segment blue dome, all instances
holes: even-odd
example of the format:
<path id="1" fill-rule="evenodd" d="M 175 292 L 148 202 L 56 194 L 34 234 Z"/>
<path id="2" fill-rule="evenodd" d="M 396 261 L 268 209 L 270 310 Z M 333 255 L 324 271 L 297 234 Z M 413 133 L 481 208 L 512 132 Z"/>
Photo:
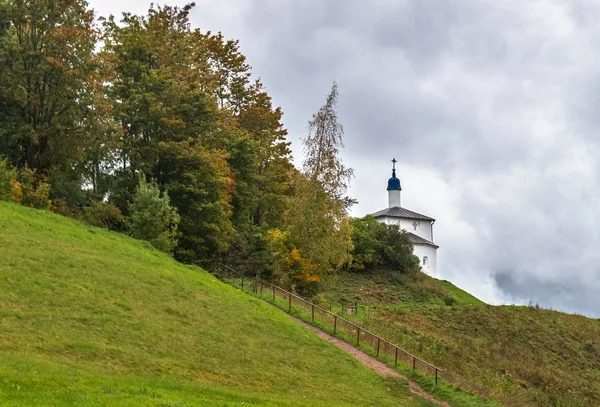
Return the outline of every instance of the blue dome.
<path id="1" fill-rule="evenodd" d="M 399 178 L 396 177 L 396 175 L 395 168 L 392 173 L 392 177 L 388 180 L 388 185 L 387 190 L 402 190 Z"/>

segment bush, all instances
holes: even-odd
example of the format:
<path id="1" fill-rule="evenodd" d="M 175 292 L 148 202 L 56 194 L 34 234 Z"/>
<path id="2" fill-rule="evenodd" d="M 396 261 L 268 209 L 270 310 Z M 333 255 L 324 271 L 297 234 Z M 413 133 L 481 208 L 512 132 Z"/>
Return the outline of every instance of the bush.
<path id="1" fill-rule="evenodd" d="M 352 259 L 349 267 L 354 270 L 361 270 L 366 269 L 368 270 L 383 264 L 383 256 L 387 231 L 386 225 L 379 222 L 371 215 L 367 215 L 364 219 L 357 218 L 351 219 L 352 231 L 352 240 L 353 244 Z"/>
<path id="2" fill-rule="evenodd" d="M 177 231 L 180 219 L 176 209 L 171 206 L 169 197 L 166 192 L 161 193 L 159 187 L 154 183 L 147 183 L 141 179 L 133 197 L 133 201 L 129 206 L 129 210 L 130 216 L 128 226 L 131 235 L 136 238 L 148 241 L 156 248 L 167 253 L 172 253 L 177 244 Z"/>
<path id="3" fill-rule="evenodd" d="M 125 218 L 119 209 L 114 205 L 109 203 L 96 201 L 92 201 L 90 205 L 83 208 L 81 220 L 93 226 L 102 227 L 112 230 L 118 231 L 123 230 Z"/>
<path id="4" fill-rule="evenodd" d="M 452 306 L 456 304 L 457 303 L 456 299 L 452 296 L 448 294 L 445 294 L 443 298 L 444 304 L 448 306 Z"/>
<path id="5" fill-rule="evenodd" d="M 420 269 L 419 260 L 413 253 L 413 247 L 406 232 L 402 230 L 396 225 L 387 225 L 386 243 L 383 258 L 384 265 L 399 270 L 403 273 L 409 273 L 414 272 Z"/>
<path id="6" fill-rule="evenodd" d="M 9 167 L 7 163 L 4 159 L 0 159 L 0 200 L 5 201 L 12 201 L 12 183 L 14 183 L 17 176 L 16 170 Z"/>
<path id="7" fill-rule="evenodd" d="M 351 222 L 353 228 L 352 235 L 352 240 L 354 247 L 352 254 L 352 260 L 350 266 L 351 270 L 371 270 L 378 267 L 384 267 L 399 271 L 402 273 L 411 273 L 419 269 L 419 261 L 417 257 L 412 254 L 413 248 L 406 232 L 402 230 L 396 225 L 387 225 L 379 222 L 369 214 L 365 218 L 361 219 L 355 218 Z"/>
<path id="8" fill-rule="evenodd" d="M 36 176 L 35 172 L 29 169 L 25 169 L 20 174 L 20 179 L 19 186 L 15 185 L 15 188 L 20 188 L 21 192 L 21 204 L 24 206 L 47 210 L 51 209 L 51 200 L 49 199 L 50 191 L 50 186 L 43 177 Z"/>
<path id="9" fill-rule="evenodd" d="M 23 192 L 21 186 L 21 184 L 16 180 L 11 180 L 10 185 L 10 190 L 11 196 L 10 200 L 11 202 L 21 204 L 23 196 Z"/>
<path id="10" fill-rule="evenodd" d="M 70 207 L 65 199 L 58 199 L 53 201 L 51 210 L 55 213 L 58 214 L 68 217 L 72 217 L 71 218 L 75 217 L 76 212 Z"/>

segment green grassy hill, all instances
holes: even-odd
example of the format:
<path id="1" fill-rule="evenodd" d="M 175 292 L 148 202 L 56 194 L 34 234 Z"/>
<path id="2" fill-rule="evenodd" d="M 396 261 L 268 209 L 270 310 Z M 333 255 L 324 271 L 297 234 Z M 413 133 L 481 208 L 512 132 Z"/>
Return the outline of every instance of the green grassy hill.
<path id="1" fill-rule="evenodd" d="M 406 385 L 400 379 L 383 379 L 334 346 L 323 341 L 275 308 L 223 284 L 205 272 L 186 267 L 140 242 L 121 235 L 90 227 L 48 212 L 38 211 L 0 202 L 0 405 L 79 406 L 119 405 L 170 406 L 296 405 L 335 406 L 425 406 L 430 405 L 410 394 Z"/>
<path id="2" fill-rule="evenodd" d="M 414 280 L 388 272 L 372 273 L 343 273 L 324 282 L 324 292 L 320 296 L 321 301 L 346 304 L 356 301 L 367 308 L 353 318 L 386 338 L 412 351 L 445 369 L 444 377 L 467 389 L 508 406 L 600 406 L 600 320 L 533 307 L 513 306 L 492 306 L 485 304 L 446 281 L 440 281 L 421 274 Z"/>

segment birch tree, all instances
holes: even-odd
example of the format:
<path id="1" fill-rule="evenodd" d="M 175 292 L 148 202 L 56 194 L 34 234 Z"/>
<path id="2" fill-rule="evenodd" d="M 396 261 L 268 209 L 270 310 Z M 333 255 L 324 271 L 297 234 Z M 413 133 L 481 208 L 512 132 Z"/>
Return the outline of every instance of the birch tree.
<path id="1" fill-rule="evenodd" d="M 334 83 L 325 103 L 308 123 L 309 136 L 304 140 L 305 159 L 302 173 L 298 174 L 295 180 L 295 191 L 287 216 L 292 238 L 302 254 L 314 264 L 320 274 L 340 268 L 350 260 L 350 253 L 352 249 L 351 230 L 345 204 L 346 200 L 345 194 L 354 171 L 344 165 L 340 157 L 340 150 L 343 146 L 343 127 L 338 120 L 337 109 L 338 85 Z"/>

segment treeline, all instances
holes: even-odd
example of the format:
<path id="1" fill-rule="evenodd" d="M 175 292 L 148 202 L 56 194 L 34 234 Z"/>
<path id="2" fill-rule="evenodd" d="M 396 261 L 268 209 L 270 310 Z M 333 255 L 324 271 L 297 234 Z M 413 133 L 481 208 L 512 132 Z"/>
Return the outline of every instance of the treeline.
<path id="1" fill-rule="evenodd" d="M 144 17 L 125 13 L 118 22 L 113 16 L 97 19 L 84 0 L 14 0 L 0 2 L 0 156 L 0 198 L 55 212 L 144 239 L 183 262 L 207 265 L 224 262 L 244 271 L 262 272 L 301 288 L 316 282 L 323 273 L 345 267 L 364 268 L 364 259 L 357 263 L 352 223 L 346 211 L 354 201 L 345 195 L 352 172 L 339 159 L 343 131 L 336 114 L 337 87 L 335 83 L 322 108 L 313 116 L 305 143 L 305 159 L 302 171 L 294 168 L 280 109 L 274 107 L 260 80 L 254 79 L 236 41 L 190 27 L 189 14 L 194 4 L 183 7 L 153 6 Z M 401 250 L 410 250 L 410 244 L 400 231 Z M 405 271 L 414 268 L 414 261 L 395 265 Z"/>

